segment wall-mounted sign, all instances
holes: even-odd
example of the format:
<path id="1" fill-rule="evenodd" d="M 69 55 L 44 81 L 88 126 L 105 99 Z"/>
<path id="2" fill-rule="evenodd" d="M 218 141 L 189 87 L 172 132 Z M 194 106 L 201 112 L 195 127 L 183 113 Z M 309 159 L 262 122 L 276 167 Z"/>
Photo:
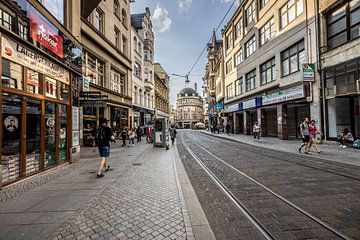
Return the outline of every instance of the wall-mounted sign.
<path id="1" fill-rule="evenodd" d="M 87 78 L 83 76 L 82 87 L 82 91 L 90 91 L 90 80 Z"/>
<path id="2" fill-rule="evenodd" d="M 216 109 L 220 111 L 223 107 L 223 106 L 222 102 L 220 102 L 216 104 Z"/>
<path id="3" fill-rule="evenodd" d="M 67 84 L 69 84 L 69 72 L 60 66 L 53 62 L 52 62 L 45 57 L 39 54 L 8 38 L 2 37 L 2 47 L 1 51 L 2 57 L 27 67 L 34 70 L 42 73 L 54 79 L 58 80 Z"/>
<path id="4" fill-rule="evenodd" d="M 305 64 L 302 64 L 301 72 L 302 80 L 305 82 L 311 82 L 315 81 L 315 65 L 313 64 L 307 63 L 303 63 Z"/>
<path id="5" fill-rule="evenodd" d="M 79 146 L 79 139 L 80 135 L 79 134 L 79 130 L 75 130 L 73 131 L 72 132 L 72 146 L 74 147 Z"/>
<path id="6" fill-rule="evenodd" d="M 239 104 L 232 104 L 234 105 L 226 106 L 225 107 L 225 112 L 229 113 L 232 112 L 238 111 L 240 110 L 239 108 Z"/>
<path id="7" fill-rule="evenodd" d="M 253 99 L 243 102 L 243 108 L 244 110 L 247 109 L 256 107 L 256 99 Z"/>
<path id="8" fill-rule="evenodd" d="M 303 85 L 300 85 L 295 87 L 283 90 L 266 95 L 262 97 L 262 103 L 263 105 L 267 105 L 282 102 L 289 101 L 295 99 L 303 98 L 305 96 L 304 93 L 304 89 Z"/>
<path id="9" fill-rule="evenodd" d="M 50 26 L 41 19 L 34 10 L 29 11 L 30 21 L 30 35 L 33 39 L 33 40 L 38 42 L 43 46 L 61 58 L 63 58 L 64 57 L 63 52 L 63 38 L 56 33 L 55 32 L 52 28 L 56 28 L 52 26 Z"/>
<path id="10" fill-rule="evenodd" d="M 73 130 L 79 130 L 79 107 L 74 107 L 73 105 L 72 110 L 72 126 Z"/>

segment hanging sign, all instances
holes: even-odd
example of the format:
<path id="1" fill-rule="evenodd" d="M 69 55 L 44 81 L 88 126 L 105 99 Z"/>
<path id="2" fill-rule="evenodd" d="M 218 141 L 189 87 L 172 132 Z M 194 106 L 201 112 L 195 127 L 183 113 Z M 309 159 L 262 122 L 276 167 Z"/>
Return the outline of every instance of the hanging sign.
<path id="1" fill-rule="evenodd" d="M 303 63 L 305 64 L 302 64 L 301 72 L 302 80 L 305 82 L 311 82 L 315 81 L 315 65 L 313 64 L 307 63 Z"/>
<path id="2" fill-rule="evenodd" d="M 90 91 L 90 80 L 83 76 L 82 89 L 82 91 Z"/>

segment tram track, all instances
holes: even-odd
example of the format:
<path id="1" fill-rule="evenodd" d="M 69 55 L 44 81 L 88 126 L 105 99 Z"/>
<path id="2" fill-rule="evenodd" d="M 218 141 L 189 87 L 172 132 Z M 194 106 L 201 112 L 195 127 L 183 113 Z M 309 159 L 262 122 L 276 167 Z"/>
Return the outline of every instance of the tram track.
<path id="1" fill-rule="evenodd" d="M 238 208 L 261 234 L 266 239 L 287 239 L 282 233 L 273 231 L 272 226 L 277 224 L 276 221 L 269 223 L 269 219 L 264 218 L 263 214 L 258 212 L 262 210 L 254 211 L 253 207 L 248 205 L 242 198 L 241 189 L 235 187 L 223 176 L 218 173 L 223 173 L 226 175 L 244 182 L 246 186 L 254 185 L 253 189 L 258 192 L 262 191 L 267 193 L 260 193 L 265 196 L 265 200 L 260 200 L 261 204 L 269 206 L 275 209 L 280 209 L 279 213 L 272 211 L 272 215 L 280 215 L 285 212 L 286 219 L 290 219 L 287 224 L 295 226 L 297 221 L 303 222 L 304 227 L 304 231 L 312 232 L 310 231 L 318 232 L 320 236 L 319 239 L 341 239 L 352 240 L 353 238 L 339 229 L 304 209 L 288 199 L 232 165 L 225 161 L 220 157 L 204 147 L 193 139 L 186 136 L 189 139 L 183 139 L 183 144 L 185 148 L 191 156 L 201 167 L 206 173 L 216 184 L 221 190 Z M 216 161 L 217 169 L 212 166 L 209 159 Z M 302 231 L 301 226 L 300 228 L 294 227 L 295 231 Z M 291 228 L 284 231 L 291 234 Z M 298 239 L 297 236 L 289 239 Z M 312 236 L 317 238 L 317 236 Z"/>

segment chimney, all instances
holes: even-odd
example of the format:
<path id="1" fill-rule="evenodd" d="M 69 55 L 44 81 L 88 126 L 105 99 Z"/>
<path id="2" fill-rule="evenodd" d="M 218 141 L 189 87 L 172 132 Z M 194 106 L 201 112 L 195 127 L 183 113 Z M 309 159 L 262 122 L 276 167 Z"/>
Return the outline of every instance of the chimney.
<path id="1" fill-rule="evenodd" d="M 194 89 L 197 94 L 197 83 L 194 83 Z"/>

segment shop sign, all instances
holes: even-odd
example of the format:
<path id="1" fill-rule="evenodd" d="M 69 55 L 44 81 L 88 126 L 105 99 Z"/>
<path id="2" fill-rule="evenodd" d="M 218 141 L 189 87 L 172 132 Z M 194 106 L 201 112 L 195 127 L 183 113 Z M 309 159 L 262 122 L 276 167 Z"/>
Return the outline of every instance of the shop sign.
<path id="1" fill-rule="evenodd" d="M 106 107 L 107 105 L 107 101 L 97 100 L 82 100 L 81 103 L 82 106 L 87 107 Z"/>
<path id="2" fill-rule="evenodd" d="M 305 64 L 302 64 L 301 72 L 302 80 L 305 82 L 311 82 L 315 81 L 315 75 L 314 71 L 315 69 L 315 65 L 313 64 L 307 63 L 303 63 Z"/>
<path id="3" fill-rule="evenodd" d="M 34 11 L 30 11 L 29 13 L 30 19 L 30 35 L 33 39 L 33 40 L 38 42 L 43 46 L 61 58 L 63 58 L 64 57 L 63 52 L 63 41 L 62 37 L 57 34 L 53 29 L 57 29 L 53 26 L 50 26 L 42 20 L 41 19 Z"/>
<path id="4" fill-rule="evenodd" d="M 223 106 L 222 102 L 220 102 L 216 104 L 216 109 L 220 111 L 223 107 Z"/>
<path id="5" fill-rule="evenodd" d="M 90 89 L 90 80 L 83 76 L 82 89 L 82 91 L 89 91 Z"/>
<path id="6" fill-rule="evenodd" d="M 232 112 L 239 111 L 240 110 L 239 105 L 240 104 L 232 104 L 234 105 L 226 106 L 225 108 L 225 112 Z"/>
<path id="7" fill-rule="evenodd" d="M 67 84 L 69 84 L 69 72 L 60 66 L 37 53 L 29 49 L 14 41 L 4 37 L 2 37 L 2 47 L 1 51 L 2 57 L 34 70 L 42 73 L 54 79 L 58 80 Z"/>
<path id="8" fill-rule="evenodd" d="M 280 91 L 270 94 L 266 95 L 262 97 L 262 103 L 263 105 L 267 105 L 282 102 L 289 101 L 295 99 L 303 98 L 304 96 L 304 90 L 303 85 L 299 85 L 301 86 L 298 86 Z"/>
<path id="9" fill-rule="evenodd" d="M 79 134 L 79 130 L 75 130 L 73 131 L 72 132 L 72 147 L 80 146 L 79 145 L 79 136 L 80 138 Z"/>
<path id="10" fill-rule="evenodd" d="M 79 130 L 79 107 L 74 107 L 73 105 L 72 110 L 72 126 L 73 130 Z"/>
<path id="11" fill-rule="evenodd" d="M 243 110 L 256 107 L 256 100 L 255 98 L 244 102 L 243 103 Z"/>

